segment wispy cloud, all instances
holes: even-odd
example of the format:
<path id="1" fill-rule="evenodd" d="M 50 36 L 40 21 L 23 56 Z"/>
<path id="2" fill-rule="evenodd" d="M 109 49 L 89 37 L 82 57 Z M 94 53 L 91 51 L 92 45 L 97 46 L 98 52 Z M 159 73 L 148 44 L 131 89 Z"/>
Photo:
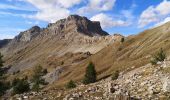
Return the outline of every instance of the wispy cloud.
<path id="1" fill-rule="evenodd" d="M 54 22 L 60 19 L 68 16 L 69 14 L 70 16 L 70 12 L 69 8 L 73 7 L 73 6 L 78 4 L 82 1 L 80 0 L 70 0 L 72 1 L 64 0 L 24 0 L 29 3 L 30 3 L 39 10 L 38 11 L 36 14 L 30 16 L 28 17 L 33 18 L 35 19 L 44 21 L 49 22 Z"/>
<path id="2" fill-rule="evenodd" d="M 168 17 L 166 16 L 170 14 L 170 1 L 165 0 L 161 2 L 161 3 L 156 6 L 150 6 L 145 10 L 144 10 L 140 16 L 138 24 L 139 24 L 139 27 L 143 27 L 148 25 L 149 24 L 154 22 L 158 22 L 163 18 Z"/>
<path id="3" fill-rule="evenodd" d="M 30 6 L 26 5 L 28 6 L 22 5 L 16 5 L 12 4 L 14 5 L 10 4 L 0 4 L 0 9 L 9 9 L 16 10 L 20 10 L 25 11 L 23 10 L 28 11 L 36 11 L 36 9 L 34 7 Z"/>
<path id="4" fill-rule="evenodd" d="M 116 0 L 88 0 L 87 3 L 88 1 L 87 5 L 84 6 L 79 8 L 78 11 L 79 14 L 92 13 L 104 11 L 107 11 L 112 10 L 113 6 L 114 7 Z"/>
<path id="5" fill-rule="evenodd" d="M 117 27 L 120 26 L 127 26 L 130 24 L 128 22 L 121 20 L 113 20 L 112 17 L 105 15 L 107 14 L 101 13 L 99 14 L 98 14 L 92 17 L 91 20 L 96 21 L 100 21 L 101 24 L 103 28 Z"/>
<path id="6" fill-rule="evenodd" d="M 26 29 L 14 28 L 1 27 L 0 30 L 0 39 L 11 39 L 15 37 L 18 33 L 23 31 Z"/>

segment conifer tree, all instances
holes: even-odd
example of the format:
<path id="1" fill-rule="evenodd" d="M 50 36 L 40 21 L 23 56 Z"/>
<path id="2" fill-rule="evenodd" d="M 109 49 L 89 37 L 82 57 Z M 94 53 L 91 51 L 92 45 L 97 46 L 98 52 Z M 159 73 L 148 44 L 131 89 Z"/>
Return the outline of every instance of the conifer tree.
<path id="1" fill-rule="evenodd" d="M 96 82 L 96 78 L 97 78 L 96 74 L 95 65 L 91 62 L 90 62 L 86 69 L 86 71 L 83 81 L 84 84 L 87 84 Z"/>

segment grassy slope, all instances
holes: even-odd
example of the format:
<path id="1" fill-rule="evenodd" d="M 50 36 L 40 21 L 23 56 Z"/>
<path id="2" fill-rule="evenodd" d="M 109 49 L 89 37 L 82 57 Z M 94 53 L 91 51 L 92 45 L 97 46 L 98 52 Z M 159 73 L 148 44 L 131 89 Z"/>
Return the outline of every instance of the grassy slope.
<path id="1" fill-rule="evenodd" d="M 170 23 L 168 23 L 164 25 L 153 29 L 147 30 L 135 36 L 130 36 L 126 39 L 124 43 L 115 43 L 110 45 L 84 61 L 76 66 L 70 66 L 68 71 L 66 71 L 58 82 L 56 82 L 54 86 L 62 85 L 64 84 L 71 79 L 76 80 L 81 80 L 84 74 L 86 66 L 87 66 L 90 61 L 92 61 L 96 66 L 96 67 L 98 74 L 98 79 L 100 79 L 112 74 L 113 70 L 131 70 L 134 68 L 139 67 L 146 64 L 147 63 L 149 63 L 152 56 L 153 55 L 161 48 L 163 48 L 167 54 L 168 55 L 170 55 Z"/>

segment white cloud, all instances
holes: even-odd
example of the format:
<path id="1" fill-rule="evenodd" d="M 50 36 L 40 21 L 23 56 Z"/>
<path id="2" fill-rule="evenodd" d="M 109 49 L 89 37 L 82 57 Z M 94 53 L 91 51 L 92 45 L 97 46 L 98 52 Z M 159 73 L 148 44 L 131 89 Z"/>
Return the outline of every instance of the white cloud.
<path id="1" fill-rule="evenodd" d="M 10 39 L 14 38 L 14 35 L 8 34 L 1 34 L 0 32 L 0 40 L 6 39 Z"/>
<path id="2" fill-rule="evenodd" d="M 18 14 L 9 12 L 1 11 L 0 12 L 0 16 L 4 16 L 8 15 L 13 16 L 26 18 L 28 15 L 26 14 Z"/>
<path id="3" fill-rule="evenodd" d="M 157 22 L 161 20 L 160 19 L 163 17 L 165 17 L 170 14 L 170 1 L 165 0 L 158 5 L 156 7 L 152 6 L 149 7 L 145 10 L 144 10 L 140 16 L 138 24 L 139 24 L 139 27 L 143 27 L 153 22 Z"/>
<path id="4" fill-rule="evenodd" d="M 11 28 L 1 27 L 0 30 L 0 40 L 3 39 L 11 39 L 15 37 L 18 33 L 23 31 L 26 29 L 15 28 Z"/>
<path id="5" fill-rule="evenodd" d="M 82 1 L 80 0 L 55 0 L 59 2 L 58 3 L 62 5 L 63 7 L 68 8 L 72 7 L 72 6 L 80 3 Z"/>
<path id="6" fill-rule="evenodd" d="M 80 0 L 69 0 L 71 1 L 65 0 L 25 0 L 35 6 L 38 10 L 39 9 L 36 15 L 29 16 L 30 18 L 34 18 L 40 20 L 46 21 L 49 22 L 53 22 L 51 23 L 55 22 L 55 21 L 68 16 L 70 13 L 69 9 L 67 9 L 75 5 L 80 3 L 82 1 Z"/>
<path id="7" fill-rule="evenodd" d="M 164 0 L 163 2 L 159 4 L 156 8 L 156 11 L 161 15 L 165 15 L 170 14 L 170 1 Z"/>
<path id="8" fill-rule="evenodd" d="M 91 20 L 94 21 L 100 21 L 102 27 L 104 28 L 109 27 L 122 26 L 126 26 L 130 25 L 126 22 L 122 20 L 114 20 L 109 16 L 105 15 L 107 14 L 99 13 L 101 14 L 98 14 L 92 17 Z"/>
<path id="9" fill-rule="evenodd" d="M 155 26 L 156 27 L 160 26 L 170 21 L 170 17 L 165 18 L 163 21 L 157 23 Z"/>
<path id="10" fill-rule="evenodd" d="M 18 5 L 4 4 L 0 4 L 0 9 L 7 9 L 20 10 L 32 11 L 36 11 L 36 9 L 31 6 L 27 5 L 28 6 L 22 5 Z M 12 2 L 12 1 L 11 0 L 11 2 Z"/>
<path id="11" fill-rule="evenodd" d="M 81 15 L 82 14 L 89 12 L 87 13 L 91 12 L 95 12 L 106 11 L 110 10 L 114 7 L 116 0 L 88 0 L 88 2 L 86 6 L 80 8 L 78 11 Z"/>

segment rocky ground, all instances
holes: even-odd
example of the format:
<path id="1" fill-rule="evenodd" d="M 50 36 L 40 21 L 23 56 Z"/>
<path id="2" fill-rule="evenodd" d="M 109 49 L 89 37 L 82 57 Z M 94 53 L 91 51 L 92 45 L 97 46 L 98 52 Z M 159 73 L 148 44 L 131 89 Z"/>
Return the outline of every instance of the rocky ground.
<path id="1" fill-rule="evenodd" d="M 78 87 L 74 89 L 68 90 L 60 89 L 55 89 L 48 91 L 40 92 L 38 93 L 34 92 L 20 95 L 16 95 L 15 98 L 21 99 L 22 98 L 34 100 L 40 99 L 45 100 L 169 100 L 170 98 L 170 93 L 169 95 L 170 89 L 170 80 L 169 76 L 170 68 L 170 61 L 168 60 L 163 62 L 158 62 L 158 64 L 154 66 L 150 64 L 148 64 L 139 68 L 137 68 L 128 72 L 127 71 L 123 72 L 121 72 L 118 79 L 116 80 L 111 80 L 111 78 L 104 79 L 100 81 L 93 84 L 87 85 L 78 85 Z"/>

